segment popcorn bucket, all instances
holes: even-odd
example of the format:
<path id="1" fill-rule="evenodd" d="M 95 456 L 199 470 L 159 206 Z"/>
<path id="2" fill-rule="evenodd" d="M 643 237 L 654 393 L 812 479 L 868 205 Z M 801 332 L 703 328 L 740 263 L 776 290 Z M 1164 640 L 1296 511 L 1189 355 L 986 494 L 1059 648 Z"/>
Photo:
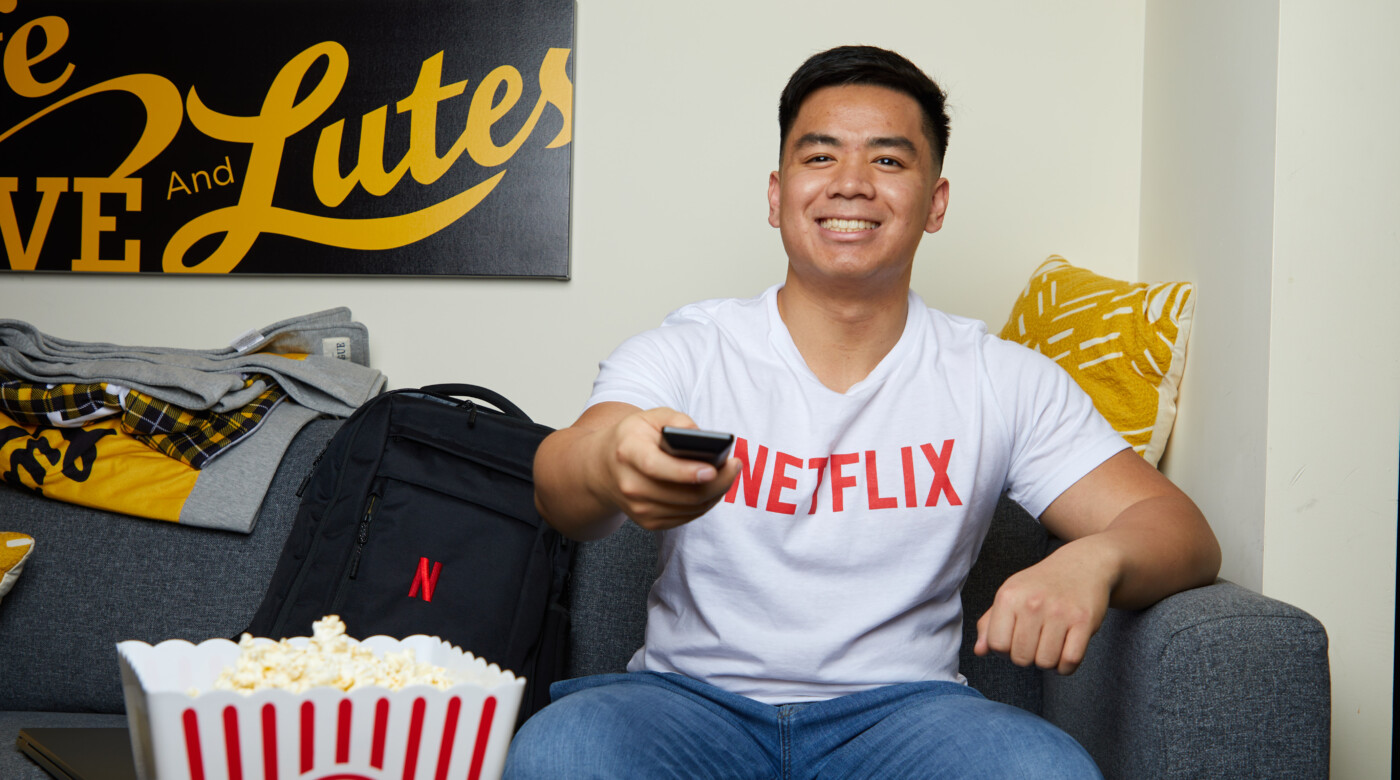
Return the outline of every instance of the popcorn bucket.
<path id="1" fill-rule="evenodd" d="M 399 640 L 376 635 L 358 643 L 380 655 L 412 648 L 417 658 L 482 682 L 457 684 L 445 689 L 415 684 L 396 691 L 372 685 L 347 692 L 331 687 L 317 687 L 300 694 L 278 689 L 247 693 L 212 689 L 221 669 L 235 665 L 240 646 L 224 638 L 193 644 L 179 639 L 152 645 L 134 640 L 117 644 L 133 751 L 138 775 L 143 780 L 364 780 L 411 779 L 497 780 L 502 773 L 525 681 L 435 637 L 414 636 Z M 290 639 L 291 644 L 305 646 L 307 638 Z"/>

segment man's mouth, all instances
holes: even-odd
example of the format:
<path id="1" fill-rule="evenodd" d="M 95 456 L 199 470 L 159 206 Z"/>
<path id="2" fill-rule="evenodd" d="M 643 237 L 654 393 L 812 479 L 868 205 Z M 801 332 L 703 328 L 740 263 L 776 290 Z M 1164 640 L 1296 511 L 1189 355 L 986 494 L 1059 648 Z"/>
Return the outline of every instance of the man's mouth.
<path id="1" fill-rule="evenodd" d="M 821 228 L 837 232 L 856 232 L 877 229 L 880 223 L 866 220 L 854 219 L 827 218 L 818 220 L 818 224 Z"/>

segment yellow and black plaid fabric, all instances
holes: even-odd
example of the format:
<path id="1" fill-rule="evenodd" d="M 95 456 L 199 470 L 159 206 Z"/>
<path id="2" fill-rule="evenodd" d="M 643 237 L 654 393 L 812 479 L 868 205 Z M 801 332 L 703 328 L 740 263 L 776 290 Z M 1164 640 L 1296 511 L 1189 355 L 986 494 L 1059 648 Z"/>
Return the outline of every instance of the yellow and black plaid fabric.
<path id="1" fill-rule="evenodd" d="M 121 427 L 135 438 L 168 456 L 182 461 L 197 469 L 256 429 L 263 419 L 287 394 L 271 378 L 260 375 L 249 375 L 245 387 L 259 380 L 265 381 L 268 389 L 243 408 L 229 413 L 187 410 L 133 390 L 126 391 L 125 396 L 112 392 L 105 383 L 49 385 L 23 381 L 0 375 L 0 411 L 24 425 L 46 426 L 81 425 L 80 421 L 116 415 L 120 417 Z"/>
<path id="2" fill-rule="evenodd" d="M 115 398 L 108 401 L 105 384 L 72 384 L 51 386 L 43 384 L 25 382 L 0 375 L 0 410 L 5 410 L 14 420 L 30 424 L 53 424 L 51 414 L 62 420 L 74 420 L 95 415 L 106 409 L 117 411 L 121 409 Z"/>

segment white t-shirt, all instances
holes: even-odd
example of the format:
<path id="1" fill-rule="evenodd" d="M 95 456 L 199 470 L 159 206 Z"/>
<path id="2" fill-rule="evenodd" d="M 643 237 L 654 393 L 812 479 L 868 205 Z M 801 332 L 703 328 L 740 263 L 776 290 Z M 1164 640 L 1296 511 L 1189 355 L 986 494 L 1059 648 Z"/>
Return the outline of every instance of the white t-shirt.
<path id="1" fill-rule="evenodd" d="M 806 365 L 776 309 L 777 285 L 756 298 L 705 301 L 676 310 L 660 327 L 629 339 L 602 363 L 589 405 L 607 401 L 683 410 L 702 428 L 733 432 L 744 469 L 726 499 L 701 518 L 661 535 L 661 574 L 649 593 L 646 640 L 628 668 L 680 673 L 764 702 L 776 704 L 824 699 L 898 682 L 963 679 L 958 672 L 961 620 L 960 591 L 1003 491 L 1037 517 L 1061 492 L 1126 445 L 1067 374 L 1042 355 L 989 335 L 983 323 L 932 310 L 911 290 L 906 327 L 899 341 L 868 377 L 841 395 L 824 386 Z"/>

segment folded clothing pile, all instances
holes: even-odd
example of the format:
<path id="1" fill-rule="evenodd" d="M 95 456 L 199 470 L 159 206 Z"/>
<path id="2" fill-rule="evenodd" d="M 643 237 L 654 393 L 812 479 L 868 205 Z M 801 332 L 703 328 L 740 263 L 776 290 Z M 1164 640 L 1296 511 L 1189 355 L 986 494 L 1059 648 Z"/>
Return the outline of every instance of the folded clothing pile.
<path id="1" fill-rule="evenodd" d="M 56 499 L 142 517 L 244 532 L 251 531 L 263 496 L 286 447 L 304 424 L 319 415 L 345 417 L 385 388 L 385 376 L 368 365 L 368 331 L 343 307 L 284 320 L 240 335 L 230 346 L 205 350 L 127 346 L 56 339 L 21 321 L 0 321 L 0 479 Z"/>

